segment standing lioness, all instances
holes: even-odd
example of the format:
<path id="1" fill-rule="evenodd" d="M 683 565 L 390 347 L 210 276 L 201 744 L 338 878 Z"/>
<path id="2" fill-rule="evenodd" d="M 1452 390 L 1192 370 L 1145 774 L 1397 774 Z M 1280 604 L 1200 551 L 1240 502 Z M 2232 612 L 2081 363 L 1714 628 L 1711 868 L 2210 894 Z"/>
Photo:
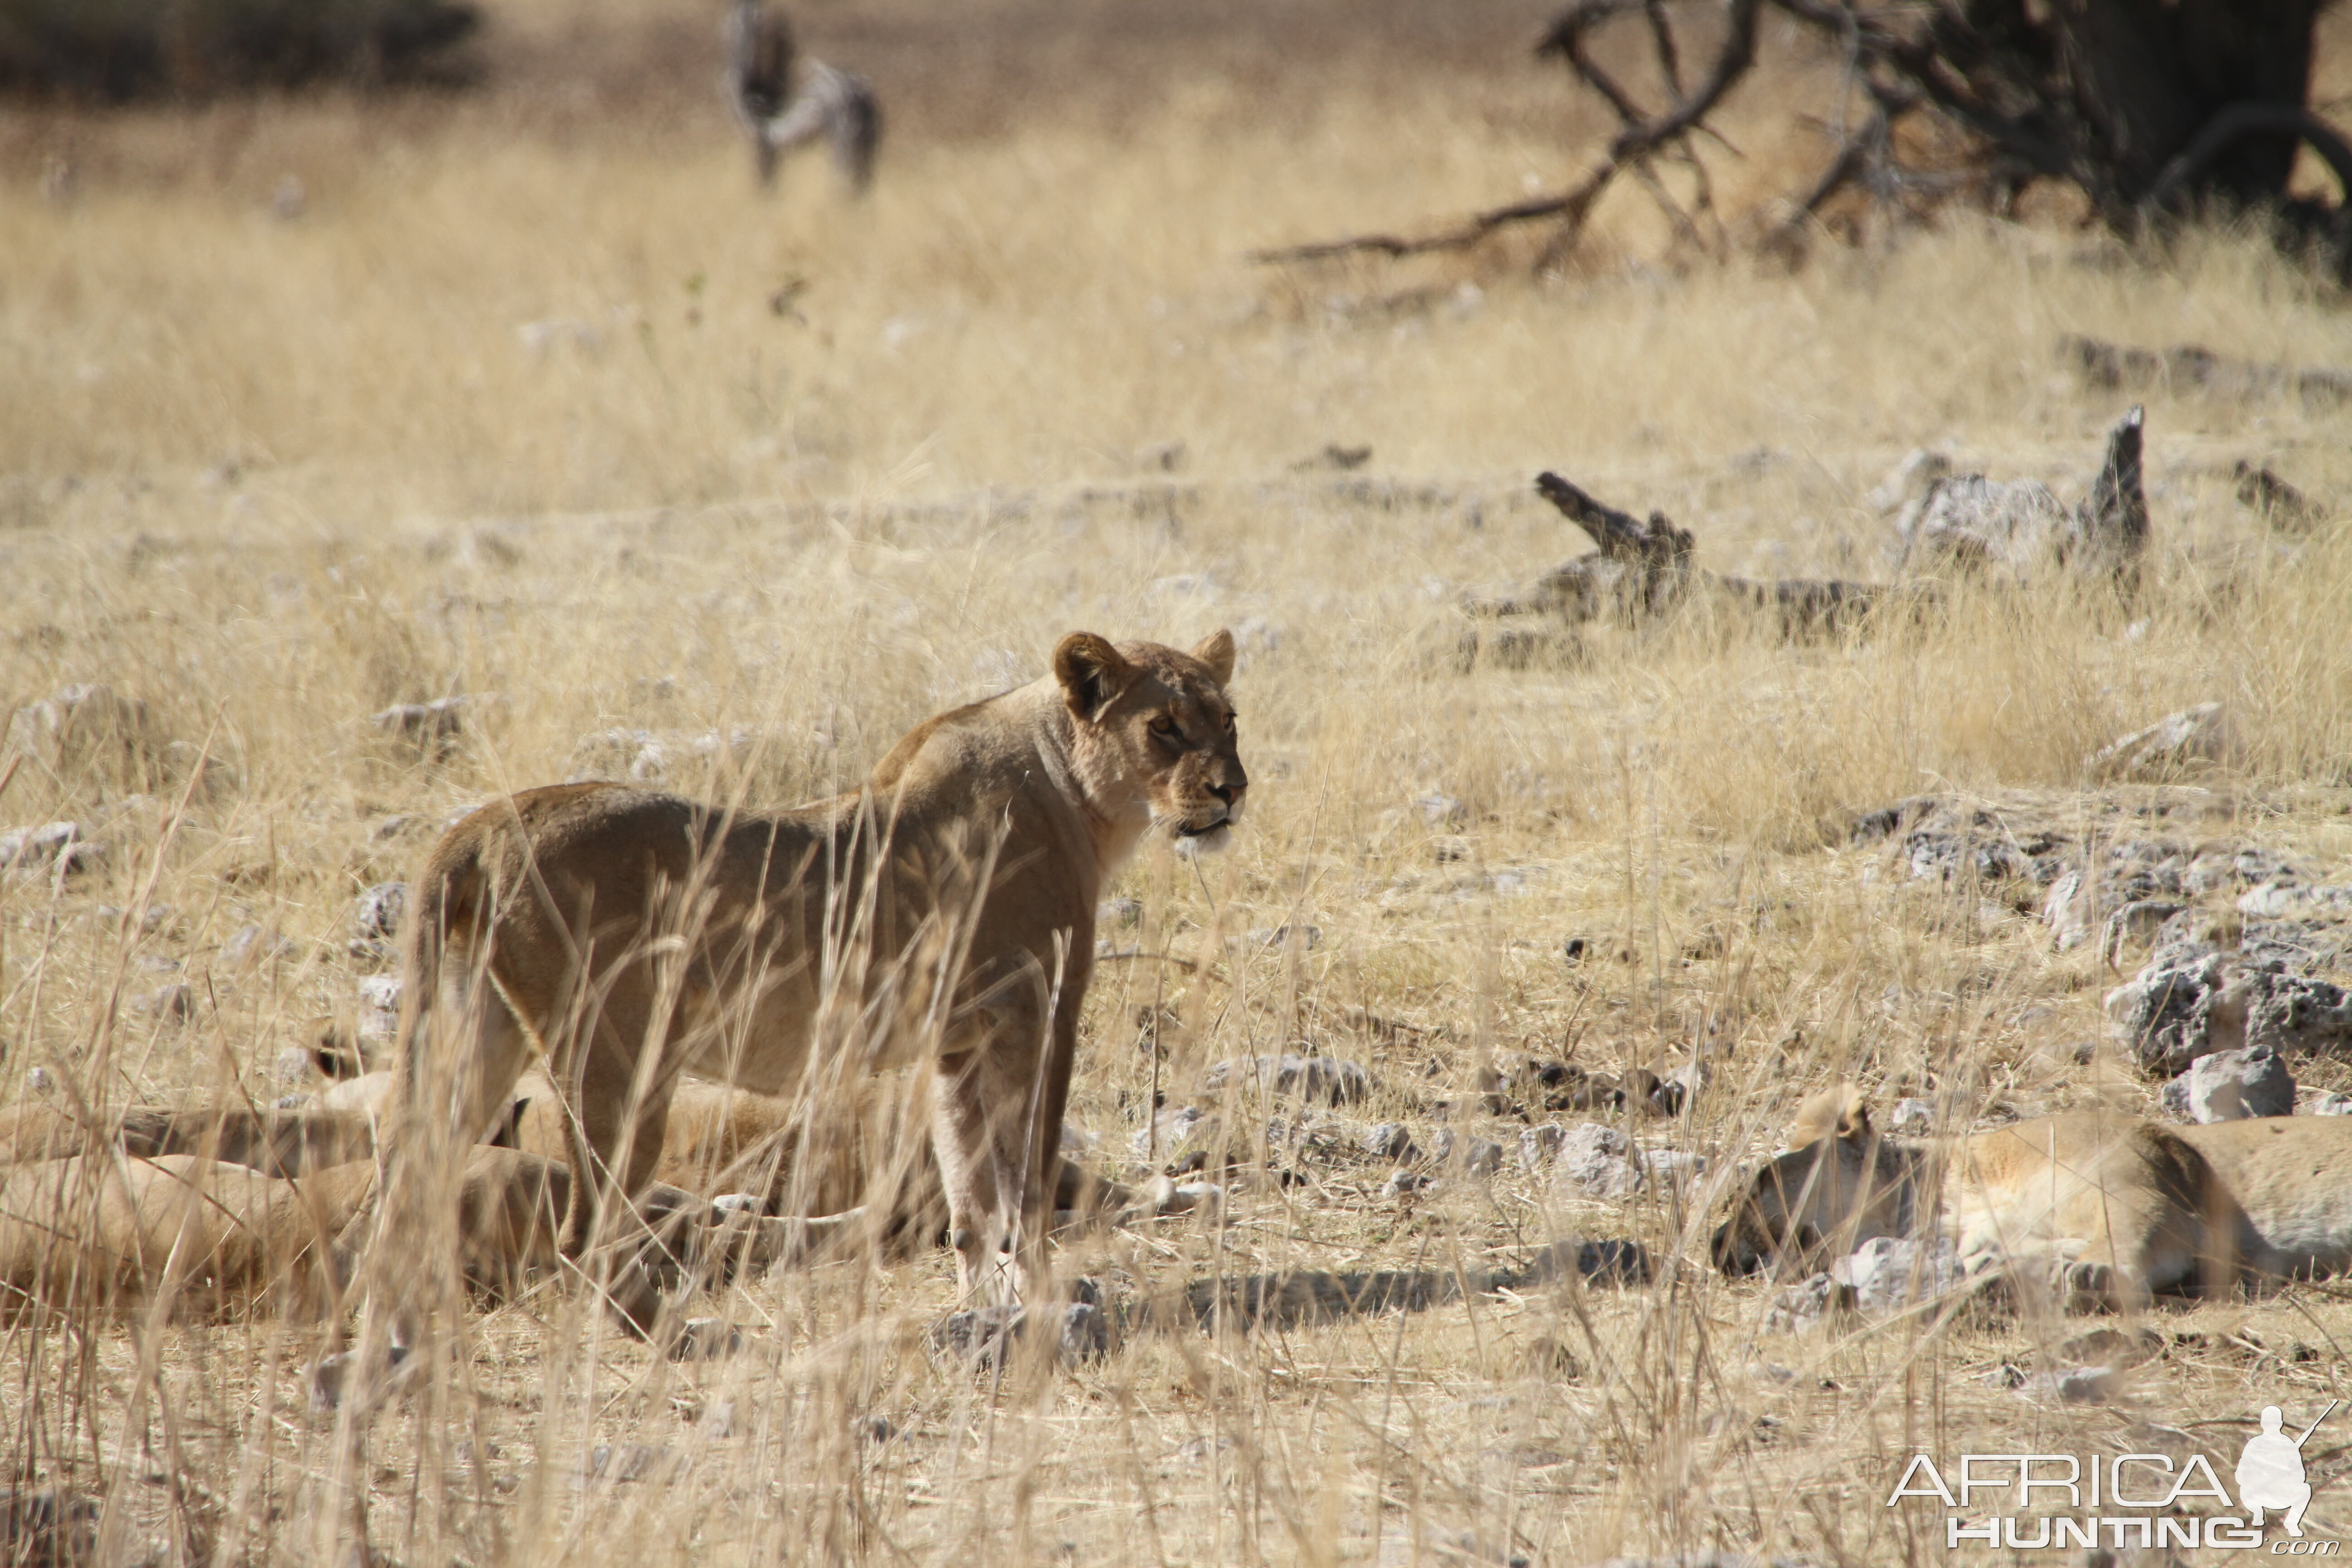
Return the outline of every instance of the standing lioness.
<path id="1" fill-rule="evenodd" d="M 930 1054 L 937 1074 L 933 1133 L 964 1289 L 1016 1295 L 1044 1241 L 1079 1013 L 1094 958 L 1094 913 L 1107 879 L 1150 831 L 1214 847 L 1240 816 L 1247 785 L 1227 694 L 1235 647 L 1223 630 L 1190 652 L 1076 633 L 1060 641 L 1047 679 L 929 720 L 897 742 L 857 792 L 771 816 L 604 784 L 541 788 L 491 803 L 449 829 L 414 883 L 395 1064 L 401 1100 L 370 1293 L 394 1297 L 397 1341 L 436 1282 L 419 1271 L 446 1224 L 447 1169 L 490 1123 L 535 1056 L 565 1097 L 573 1173 L 562 1244 L 580 1256 L 615 1205 L 651 1181 L 679 1071 L 823 1103 L 841 1077 Z M 653 1303 L 616 1298 L 614 1304 L 642 1324 Z"/>

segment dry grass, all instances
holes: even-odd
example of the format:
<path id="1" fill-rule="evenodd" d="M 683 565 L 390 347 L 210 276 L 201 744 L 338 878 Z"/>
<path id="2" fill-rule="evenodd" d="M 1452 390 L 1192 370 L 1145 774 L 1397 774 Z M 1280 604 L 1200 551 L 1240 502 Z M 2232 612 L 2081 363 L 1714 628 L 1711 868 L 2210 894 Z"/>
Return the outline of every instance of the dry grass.
<path id="1" fill-rule="evenodd" d="M 1218 961 L 1216 979 L 1114 963 L 1097 983 L 1074 1107 L 1118 1174 L 1153 1079 L 1133 1010 L 1177 1005 L 1160 1081 L 1181 1089 L 1209 1060 L 1309 1041 L 1367 1062 L 1417 1136 L 1491 1051 L 1527 1048 L 1608 1068 L 1719 1063 L 1693 1116 L 1634 1130 L 1730 1167 L 1771 1142 L 1800 1092 L 1842 1075 L 1977 1110 L 2153 1101 L 2117 1058 L 2073 1064 L 2113 975 L 1998 902 L 1924 890 L 1842 841 L 1849 814 L 1935 786 L 2075 814 L 2087 750 L 2188 702 L 2229 700 L 2245 751 L 2176 833 L 2271 843 L 2332 867 L 2352 850 L 2352 535 L 2284 546 L 2230 499 L 2230 463 L 2258 458 L 2341 510 L 2352 498 L 2343 410 L 2159 395 L 2148 406 L 2158 570 L 2141 625 L 2051 592 L 1854 644 L 1790 648 L 1732 626 L 1611 640 L 1570 671 L 1456 673 L 1459 588 L 1525 575 L 1583 547 L 1526 489 L 1539 466 L 1690 524 L 1719 569 L 1884 576 L 1885 530 L 1861 493 L 1916 443 L 2080 493 L 2116 405 L 2081 392 L 2053 354 L 2063 331 L 2314 364 L 2352 364 L 2352 321 L 2259 245 L 2215 233 L 2139 267 L 2083 234 L 1966 224 L 1784 274 L 1676 260 L 1632 195 L 1559 279 L 1525 282 L 1505 257 L 1417 274 L 1265 274 L 1237 259 L 1250 247 L 1454 210 L 1563 176 L 1563 138 L 1598 123 L 1548 71 L 1482 68 L 1528 18 L 1471 7 L 1385 51 L 1339 7 L 1215 13 L 1243 41 L 1210 46 L 1150 9 L 1003 7 L 990 17 L 1064 63 L 982 93 L 949 67 L 965 27 L 919 5 L 813 16 L 818 47 L 854 66 L 864 40 L 913 94 L 870 204 L 847 205 L 807 166 L 767 202 L 705 99 L 698 9 L 518 7 L 505 37 L 523 83 L 475 102 L 311 100 L 108 121 L 16 116 L 0 132 L 0 706 L 103 679 L 227 767 L 180 806 L 184 767 L 58 778 L 20 767 L 0 821 L 100 821 L 114 857 L 85 879 L 0 890 L 0 1042 L 12 1097 L 35 1066 L 110 1104 L 268 1081 L 276 1053 L 352 1005 L 351 895 L 404 868 L 443 819 L 489 793 L 572 773 L 577 738 L 611 726 L 758 733 L 757 795 L 796 799 L 851 779 L 923 714 L 1032 676 L 1068 628 L 1183 642 L 1235 625 L 1252 822 L 1207 874 L 1149 859 L 1121 879 L 1143 917 L 1119 942 Z M 2040 1353 L 2047 1324 L 1769 1331 L 1766 1292 L 1702 1268 L 1703 1205 L 1567 1203 L 1518 1173 L 1399 1200 L 1374 1165 L 1328 1160 L 1300 1187 L 1243 1174 L 1226 1220 L 1073 1244 L 1062 1267 L 1156 1290 L 1265 1268 L 1476 1270 L 1558 1235 L 1639 1236 L 1668 1276 L 1642 1290 L 1538 1291 L 1265 1333 L 1139 1334 L 1100 1365 L 994 1380 L 928 1359 L 919 1331 L 953 1301 L 944 1257 L 776 1274 L 707 1302 L 751 1337 L 735 1360 L 673 1367 L 625 1341 L 556 1283 L 479 1320 L 448 1396 L 380 1421 L 363 1466 L 371 1541 L 398 1562 L 1433 1562 L 1476 1542 L 1551 1564 L 1721 1545 L 1847 1563 L 1941 1561 L 1942 1540 L 1881 1502 L 1914 1447 L 2126 1450 L 2164 1426 L 2345 1393 L 2352 1315 L 2319 1289 L 2159 1316 L 2184 1341 L 2114 1405 L 2066 1408 L 1985 1385 L 1987 1370 Z M 126 1559 L 325 1561 L 334 1440 L 300 1405 L 314 1325 L 60 1322 L 24 1313 L 0 1336 L 0 1471 L 107 1495 Z M 365 722 L 378 707 L 484 692 L 453 755 L 424 758 Z M 676 1477 L 577 1485 L 584 1451 L 635 1442 L 692 1462 Z M 1739 190 L 1771 189 L 1807 149 L 1741 121 Z M 1370 483 L 1292 467 L 1331 443 L 1371 445 Z M 238 968 L 222 949 L 247 924 L 294 939 L 287 958 Z M 1312 952 L 1272 953 L 1244 934 L 1290 921 L 1321 928 Z M 42 200 L 42 161 L 66 152 L 81 174 L 70 205 Z M 185 1024 L 131 1005 L 181 978 L 197 997 Z M 1462 823 L 1433 829 L 1411 803 L 1431 790 L 1463 802 Z M 1101 84 L 1050 104 L 1026 89 L 1099 67 Z M 2319 1532 L 2352 1527 L 2343 1485 L 2321 1489 Z M 1379 1037 L 1332 1021 L 1352 1007 L 1412 1026 Z M 1573 1380 L 1529 1351 L 1545 1335 L 1574 1348 Z M 307 199 L 290 223 L 267 209 L 289 173 Z M 564 95 L 567 39 L 596 94 Z"/>

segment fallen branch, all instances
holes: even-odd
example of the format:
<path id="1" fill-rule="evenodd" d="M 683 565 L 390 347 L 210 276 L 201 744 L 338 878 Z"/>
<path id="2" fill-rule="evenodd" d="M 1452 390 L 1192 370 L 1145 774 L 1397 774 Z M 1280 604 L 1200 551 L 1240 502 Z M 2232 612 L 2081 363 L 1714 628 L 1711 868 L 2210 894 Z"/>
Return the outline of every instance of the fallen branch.
<path id="1" fill-rule="evenodd" d="M 2231 358 L 2197 345 L 2178 345 L 2159 351 L 2130 347 L 2072 333 L 2060 340 L 2060 356 L 2073 365 L 2089 387 L 2105 391 L 2198 390 L 2218 395 L 2242 398 L 2273 395 L 2291 389 L 2310 403 L 2326 405 L 2352 401 L 2352 369 L 2296 370 L 2284 365 Z"/>
<path id="2" fill-rule="evenodd" d="M 1628 626 L 1664 617 L 1698 595 L 1741 612 L 1769 614 L 1786 637 L 1832 632 L 1855 624 L 1880 605 L 1887 591 L 1881 586 L 1838 580 L 1795 579 L 1761 582 L 1708 573 L 1693 567 L 1694 535 L 1656 510 L 1644 521 L 1599 500 L 1556 473 L 1547 471 L 1537 478 L 1536 491 L 1593 540 L 1597 550 L 1547 572 L 1527 594 L 1505 599 L 1469 601 L 1465 607 L 1483 619 L 1541 615 L 1578 625 L 1612 616 Z M 1515 655 L 1505 662 L 1532 662 Z"/>
<path id="3" fill-rule="evenodd" d="M 1615 163 L 1605 163 L 1568 192 L 1513 204 L 1477 214 L 1455 227 L 1416 237 L 1375 233 L 1291 247 L 1263 249 L 1249 253 L 1247 259 L 1255 264 L 1276 264 L 1323 260 L 1354 254 L 1375 253 L 1393 258 L 1469 248 L 1504 228 L 1555 217 L 1578 227 L 1619 170 Z"/>

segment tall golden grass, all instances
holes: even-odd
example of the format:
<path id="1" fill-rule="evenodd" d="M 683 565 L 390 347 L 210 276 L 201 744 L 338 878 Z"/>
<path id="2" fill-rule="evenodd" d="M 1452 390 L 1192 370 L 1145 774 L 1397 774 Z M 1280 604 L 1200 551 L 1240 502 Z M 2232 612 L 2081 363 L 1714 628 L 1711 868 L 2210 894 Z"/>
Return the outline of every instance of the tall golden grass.
<path id="1" fill-rule="evenodd" d="M 1629 193 L 1557 277 L 1528 279 L 1517 251 L 1404 272 L 1253 268 L 1250 247 L 1400 223 L 1563 181 L 1596 118 L 1534 65 L 1415 69 L 1316 9 L 1268 12 L 1289 53 L 1261 79 L 1151 60 L 1109 8 L 1072 10 L 1051 47 L 1118 66 L 1087 108 L 908 110 L 870 202 L 845 202 L 811 164 L 763 200 L 717 110 L 667 89 L 568 109 L 539 53 L 531 93 L 445 102 L 331 98 L 104 121 L 12 112 L 0 219 L 0 705 L 105 680 L 221 766 L 192 787 L 187 758 L 10 779 L 0 822 L 89 821 L 112 854 L 84 878 L 0 889 L 0 1098 L 38 1099 L 29 1069 L 102 1107 L 204 1094 L 274 1099 L 277 1054 L 353 1007 L 352 895 L 405 870 L 444 820 L 484 796 L 581 770 L 580 739 L 610 728 L 757 735 L 751 777 L 680 763 L 671 784 L 784 802 L 846 785 L 923 715 L 1034 677 L 1070 628 L 1185 643 L 1232 624 L 1253 810 L 1235 852 L 1200 869 L 1147 857 L 1120 883 L 1142 910 L 1116 943 L 1204 963 L 1107 963 L 1090 998 L 1074 1116 L 1125 1175 L 1152 1087 L 1183 1092 L 1212 1060 L 1309 1044 L 1370 1065 L 1381 1089 L 1331 1130 L 1400 1118 L 1423 1144 L 1496 1051 L 1662 1068 L 1706 1051 L 1718 1076 L 1687 1119 L 1632 1128 L 1729 1170 L 1773 1141 L 1800 1092 L 1843 1075 L 1973 1110 L 2153 1102 L 2115 1056 L 2074 1063 L 2113 974 L 1996 900 L 1914 886 L 1843 837 L 1852 813 L 1932 789 L 2080 813 L 2087 752 L 2171 709 L 2223 700 L 2243 743 L 2180 833 L 2258 839 L 2333 866 L 2352 847 L 2352 544 L 2340 529 L 2287 541 L 2231 500 L 2231 464 L 2259 459 L 2341 509 L 2352 474 L 2341 408 L 2158 390 L 2147 402 L 2154 585 L 2132 613 L 2047 586 L 1861 639 L 1794 647 L 1739 625 L 1596 635 L 1581 665 L 1459 671 L 1460 595 L 1584 548 L 1527 489 L 1539 467 L 1689 525 L 1720 570 L 1884 578 L 1890 532 L 1863 494 L 1915 445 L 2081 494 L 2121 399 L 2083 390 L 2054 354 L 2062 331 L 2311 365 L 2352 363 L 2341 303 L 2249 237 L 2210 231 L 2137 260 L 2088 234 L 1953 219 L 1790 271 L 1682 256 Z M 1557 1236 L 1634 1236 L 1661 1259 L 1648 1288 L 1537 1289 L 1275 1331 L 1136 1331 L 1102 1363 L 981 1373 L 926 1353 L 920 1331 L 955 1303 L 944 1255 L 775 1273 L 704 1301 L 751 1340 L 733 1360 L 672 1365 L 623 1337 L 561 1280 L 470 1321 L 457 1370 L 347 1449 L 300 1402 L 321 1328 L 272 1318 L 63 1320 L 24 1302 L 0 1334 L 0 1470 L 103 1498 L 119 1560 L 344 1562 L 363 1521 L 372 1562 L 1547 1563 L 1734 1548 L 1836 1562 L 1942 1561 L 1885 1496 L 1916 1446 L 2076 1448 L 2343 1388 L 2344 1307 L 2315 1289 L 2164 1315 L 2183 1342 L 2114 1406 L 2061 1407 L 1984 1382 L 2065 1331 L 2032 1323 L 1773 1331 L 1765 1291 L 1705 1269 L 1706 1196 L 1570 1201 L 1519 1172 L 1397 1198 L 1379 1165 L 1329 1153 L 1286 1186 L 1260 1167 L 1272 1104 L 1226 1099 L 1241 1156 L 1224 1215 L 1068 1244 L 1058 1268 L 1149 1296 L 1272 1268 L 1480 1274 Z M 1734 115 L 1733 203 L 1778 188 L 1810 153 L 1768 97 Z M 370 713 L 454 693 L 479 696 L 446 756 L 384 736 Z M 910 5 L 877 28 L 953 58 L 955 18 Z M 811 36 L 853 68 L 857 15 L 815 12 Z M 289 938 L 284 957 L 232 962 L 227 941 L 249 924 Z M 1167 1005 L 1161 1059 L 1136 1049 L 1136 1009 Z M 174 981 L 194 987 L 186 1022 L 135 1005 Z M 1251 940 L 1283 923 L 1320 928 L 1310 952 Z M 1359 474 L 1318 466 L 1330 444 L 1372 447 Z M 560 36 L 553 12 L 522 9 L 522 43 Z M 1457 1134 L 1513 1138 L 1465 1109 Z"/>

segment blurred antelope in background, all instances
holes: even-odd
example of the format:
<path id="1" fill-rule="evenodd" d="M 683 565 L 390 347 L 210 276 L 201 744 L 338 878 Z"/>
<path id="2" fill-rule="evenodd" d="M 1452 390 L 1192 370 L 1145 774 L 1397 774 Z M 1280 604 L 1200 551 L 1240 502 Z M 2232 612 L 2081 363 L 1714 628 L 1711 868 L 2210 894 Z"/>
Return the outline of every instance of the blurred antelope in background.
<path id="1" fill-rule="evenodd" d="M 726 86 L 730 104 L 752 141 L 758 175 L 762 187 L 772 183 L 780 155 L 822 136 L 827 139 L 836 170 L 852 189 L 862 192 L 869 183 L 881 133 L 881 111 L 869 84 L 862 78 L 813 58 L 800 58 L 788 18 L 760 0 L 732 0 L 725 28 L 728 58 Z"/>

